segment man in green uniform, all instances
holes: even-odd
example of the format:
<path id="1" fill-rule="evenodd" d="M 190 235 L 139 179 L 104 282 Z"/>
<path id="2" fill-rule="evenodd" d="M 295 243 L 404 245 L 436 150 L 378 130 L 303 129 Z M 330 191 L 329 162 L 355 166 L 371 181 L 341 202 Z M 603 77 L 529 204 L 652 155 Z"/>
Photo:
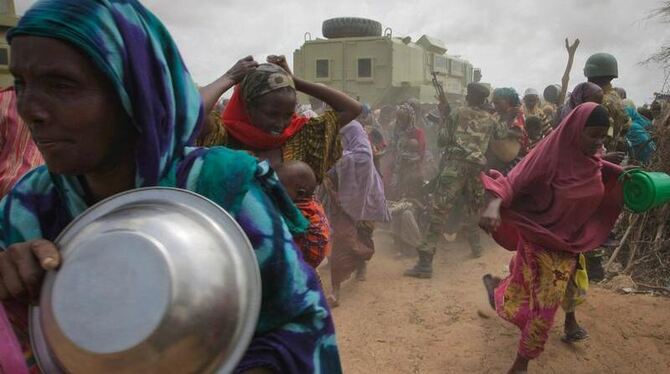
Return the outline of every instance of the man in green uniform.
<path id="1" fill-rule="evenodd" d="M 483 203 L 484 191 L 479 178 L 480 172 L 484 170 L 486 163 L 485 155 L 491 137 L 501 138 L 507 135 L 507 127 L 497 122 L 491 114 L 484 109 L 486 100 L 490 93 L 486 86 L 478 83 L 470 83 L 467 88 L 467 105 L 458 109 L 448 117 L 438 139 L 440 147 L 446 147 L 442 168 L 433 184 L 433 199 L 427 233 L 418 249 L 419 261 L 413 268 L 406 271 L 404 275 L 419 278 L 432 278 L 432 262 L 438 240 L 444 231 L 453 235 L 458 229 L 461 222 L 464 226 L 468 241 L 475 256 L 479 256 L 481 251 L 477 221 L 480 207 Z"/>
<path id="2" fill-rule="evenodd" d="M 608 110 L 610 118 L 610 126 L 609 135 L 605 145 L 607 152 L 603 157 L 606 160 L 615 163 L 621 163 L 625 155 L 627 148 L 625 136 L 631 124 L 631 121 L 625 110 L 622 99 L 613 87 L 611 81 L 618 77 L 618 63 L 615 57 L 608 53 L 597 53 L 590 56 L 585 63 L 584 74 L 587 78 L 589 82 L 594 83 L 601 87 L 603 91 L 603 98 L 602 105 Z M 602 266 L 602 262 L 603 250 L 597 250 L 586 253 L 586 260 L 588 275 L 589 279 L 596 281 L 602 280 L 604 276 L 604 270 Z M 615 237 L 611 233 L 610 240 Z"/>
<path id="3" fill-rule="evenodd" d="M 584 69 L 584 73 L 590 83 L 594 83 L 601 87 L 603 91 L 603 100 L 602 105 L 609 111 L 610 117 L 611 133 L 606 146 L 609 152 L 616 152 L 626 144 L 624 138 L 627 131 L 631 124 L 629 116 L 626 114 L 622 99 L 613 87 L 611 83 L 613 79 L 618 78 L 618 64 L 616 58 L 612 55 L 608 53 L 596 53 L 587 59 Z"/>

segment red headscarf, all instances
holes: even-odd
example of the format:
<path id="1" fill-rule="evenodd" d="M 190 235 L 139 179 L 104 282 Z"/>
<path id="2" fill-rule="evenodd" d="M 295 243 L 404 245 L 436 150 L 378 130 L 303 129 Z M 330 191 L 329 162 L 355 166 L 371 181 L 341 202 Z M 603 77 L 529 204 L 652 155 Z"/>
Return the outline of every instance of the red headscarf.
<path id="1" fill-rule="evenodd" d="M 298 133 L 309 120 L 308 118 L 300 116 L 294 113 L 289 124 L 280 135 L 276 136 L 268 133 L 254 126 L 251 123 L 247 113 L 245 104 L 241 97 L 239 85 L 235 87 L 233 94 L 222 115 L 222 122 L 228 134 L 245 145 L 256 150 L 266 150 L 275 149 L 281 147 L 292 137 Z"/>
<path id="2" fill-rule="evenodd" d="M 526 240 L 550 250 L 557 250 L 579 253 L 595 249 L 605 241 L 623 207 L 623 195 L 621 185 L 616 181 L 622 170 L 619 166 L 603 161 L 599 155 L 587 156 L 580 149 L 581 134 L 588 118 L 598 104 L 586 103 L 579 106 L 567 116 L 556 130 L 536 146 L 506 177 L 496 171 L 483 174 L 481 179 L 486 189 L 503 199 L 501 212 L 502 225 L 493 236 L 499 244 L 510 250 L 515 250 L 520 240 Z"/>

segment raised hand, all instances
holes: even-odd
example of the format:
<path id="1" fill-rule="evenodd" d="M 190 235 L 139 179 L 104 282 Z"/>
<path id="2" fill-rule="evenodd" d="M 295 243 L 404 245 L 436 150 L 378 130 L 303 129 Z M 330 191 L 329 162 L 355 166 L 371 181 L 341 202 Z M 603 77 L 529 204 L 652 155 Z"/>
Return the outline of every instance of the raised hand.
<path id="1" fill-rule="evenodd" d="M 287 72 L 291 75 L 293 75 L 293 74 L 290 68 L 284 55 L 271 55 L 267 57 L 267 62 L 270 63 L 277 65 L 281 67 Z"/>
<path id="2" fill-rule="evenodd" d="M 235 84 L 240 83 L 248 73 L 256 69 L 259 64 L 254 60 L 252 56 L 247 56 L 240 60 L 235 63 L 224 75 L 228 78 Z"/>
<path id="3" fill-rule="evenodd" d="M 580 43 L 580 41 L 579 39 L 575 39 L 574 43 L 571 45 L 570 45 L 568 40 L 566 37 L 565 41 L 565 45 L 567 52 L 568 50 L 569 55 L 574 56 L 575 53 Z"/>

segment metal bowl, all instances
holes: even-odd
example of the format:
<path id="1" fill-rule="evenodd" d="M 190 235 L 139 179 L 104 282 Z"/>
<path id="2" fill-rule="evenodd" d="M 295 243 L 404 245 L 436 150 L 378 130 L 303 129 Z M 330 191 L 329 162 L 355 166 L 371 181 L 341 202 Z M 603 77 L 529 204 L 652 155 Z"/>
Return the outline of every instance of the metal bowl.
<path id="1" fill-rule="evenodd" d="M 254 251 L 245 234 L 233 218 L 216 204 L 197 194 L 172 188 L 146 188 L 117 195 L 94 206 L 81 215 L 64 230 L 55 242 L 60 249 L 63 261 L 59 270 L 47 273 L 42 288 L 39 306 L 31 309 L 31 339 L 38 363 L 43 371 L 49 373 L 191 373 L 232 372 L 246 350 L 254 332 L 260 307 L 261 295 L 260 275 Z"/>

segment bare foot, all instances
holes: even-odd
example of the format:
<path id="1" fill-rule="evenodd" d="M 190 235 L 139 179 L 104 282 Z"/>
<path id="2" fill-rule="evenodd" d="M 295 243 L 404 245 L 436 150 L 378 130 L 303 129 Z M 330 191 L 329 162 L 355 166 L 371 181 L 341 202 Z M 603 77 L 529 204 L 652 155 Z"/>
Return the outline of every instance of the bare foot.
<path id="1" fill-rule="evenodd" d="M 332 287 L 332 293 L 327 297 L 327 301 L 329 305 L 331 308 L 335 308 L 339 306 L 340 304 L 340 284 L 334 284 Z"/>
<path id="2" fill-rule="evenodd" d="M 366 281 L 367 277 L 366 278 L 367 270 L 367 266 L 366 262 L 362 262 L 362 263 L 358 265 L 355 280 L 361 282 Z"/>
<path id="3" fill-rule="evenodd" d="M 330 307 L 331 308 L 335 308 L 339 306 L 339 299 L 334 296 L 332 294 L 327 297 L 327 301 Z"/>
<path id="4" fill-rule="evenodd" d="M 517 355 L 517 357 L 513 365 L 508 372 L 508 374 L 526 374 L 528 371 L 528 366 L 529 360 L 519 355 Z"/>

